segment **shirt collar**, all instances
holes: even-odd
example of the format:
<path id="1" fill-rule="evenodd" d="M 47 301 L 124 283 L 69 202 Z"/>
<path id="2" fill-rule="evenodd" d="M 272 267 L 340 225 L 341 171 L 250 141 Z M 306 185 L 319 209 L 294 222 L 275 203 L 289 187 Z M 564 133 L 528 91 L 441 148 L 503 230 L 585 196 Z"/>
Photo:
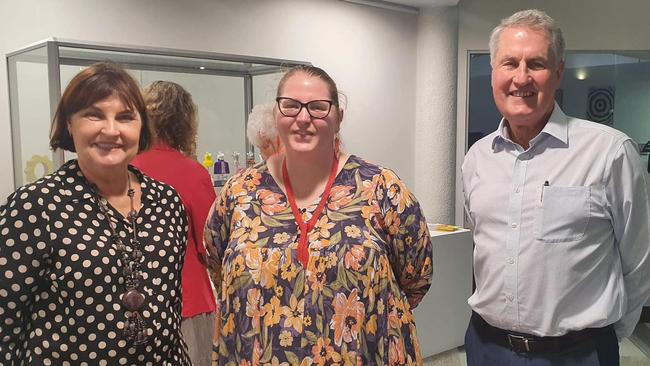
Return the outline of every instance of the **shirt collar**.
<path id="1" fill-rule="evenodd" d="M 94 196 L 93 195 L 91 186 L 82 173 L 79 167 L 77 160 L 73 159 L 66 162 L 54 173 L 55 179 L 62 183 L 60 192 L 62 197 L 62 202 L 71 201 L 91 200 Z"/>
<path id="2" fill-rule="evenodd" d="M 531 145 L 540 139 L 542 135 L 549 135 L 562 142 L 566 145 L 568 142 L 568 119 L 557 103 L 555 102 L 553 111 L 549 119 L 540 133 L 540 134 L 531 140 Z M 500 122 L 494 138 L 492 142 L 492 149 L 495 151 L 501 147 L 501 149 L 504 142 L 514 143 L 510 138 L 507 127 L 507 121 L 503 117 Z"/>

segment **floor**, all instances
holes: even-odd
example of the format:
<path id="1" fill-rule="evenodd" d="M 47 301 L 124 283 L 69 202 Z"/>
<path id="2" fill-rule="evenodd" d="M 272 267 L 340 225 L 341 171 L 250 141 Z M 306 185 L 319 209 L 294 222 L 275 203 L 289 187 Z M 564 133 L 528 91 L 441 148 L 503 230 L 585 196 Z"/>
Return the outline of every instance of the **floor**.
<path id="1" fill-rule="evenodd" d="M 623 340 L 620 345 L 620 366 L 650 366 L 650 323 L 638 325 L 632 337 Z M 458 348 L 424 359 L 424 366 L 467 366 L 465 355 L 463 347 Z"/>
<path id="2" fill-rule="evenodd" d="M 630 340 L 631 346 L 632 349 L 625 355 L 629 357 L 629 363 L 625 364 L 622 363 L 622 366 L 630 365 L 630 366 L 634 365 L 635 366 L 639 365 L 648 366 L 650 365 L 650 323 L 638 324 Z M 638 356 L 637 352 L 641 352 L 641 356 Z M 622 357 L 622 362 L 625 360 Z"/>

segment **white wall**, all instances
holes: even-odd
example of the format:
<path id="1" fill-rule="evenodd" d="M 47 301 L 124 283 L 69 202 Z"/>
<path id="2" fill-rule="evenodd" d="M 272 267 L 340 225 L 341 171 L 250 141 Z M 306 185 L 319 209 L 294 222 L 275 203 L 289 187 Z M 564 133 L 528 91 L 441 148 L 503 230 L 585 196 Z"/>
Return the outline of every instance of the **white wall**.
<path id="1" fill-rule="evenodd" d="M 457 43 L 458 21 L 457 6 L 422 9 L 418 19 L 417 70 L 415 124 L 416 131 L 415 142 L 415 191 L 428 221 L 435 223 L 451 223 L 454 217 L 455 145 L 456 128 L 455 119 L 456 115 L 455 102 L 456 98 L 457 58 Z"/>
<path id="2" fill-rule="evenodd" d="M 459 88 L 457 106 L 458 135 L 456 148 L 457 152 L 457 178 L 465 151 L 467 100 L 467 59 L 469 51 L 488 49 L 488 38 L 491 31 L 502 19 L 519 10 L 530 8 L 537 8 L 545 11 L 558 22 L 563 31 L 568 50 L 650 50 L 650 23 L 647 18 L 650 13 L 650 0 L 621 0 L 617 1 L 605 0 L 576 1 L 556 0 L 502 0 L 496 1 L 474 0 L 460 0 L 459 8 L 458 84 Z M 456 179 L 456 222 L 461 224 L 463 219 L 462 202 L 462 190 L 460 179 Z"/>
<path id="3" fill-rule="evenodd" d="M 137 0 L 92 1 L 76 0 L 26 0 L 20 1 L 0 0 L 0 53 L 4 54 L 50 36 L 88 41 L 198 50 L 308 61 L 327 69 L 349 100 L 342 131 L 345 148 L 349 151 L 396 170 L 409 186 L 413 186 L 414 175 L 413 150 L 414 134 L 415 62 L 417 30 L 417 16 L 341 2 L 336 0 Z M 13 191 L 11 147 L 6 71 L 0 73 L 0 171 L 9 172 L 0 182 L 0 201 Z M 3 56 L 0 70 L 6 70 L 6 60 Z"/>

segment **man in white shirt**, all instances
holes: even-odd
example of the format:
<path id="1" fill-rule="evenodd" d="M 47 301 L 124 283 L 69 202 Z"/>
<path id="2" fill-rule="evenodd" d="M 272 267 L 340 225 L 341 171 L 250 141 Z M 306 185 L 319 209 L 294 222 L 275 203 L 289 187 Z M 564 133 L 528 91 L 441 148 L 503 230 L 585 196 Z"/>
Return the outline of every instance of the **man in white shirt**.
<path id="1" fill-rule="evenodd" d="M 462 170 L 466 210 L 474 230 L 474 265 L 476 289 L 468 301 L 474 312 L 465 337 L 468 366 L 531 365 L 619 365 L 618 339 L 631 335 L 650 292 L 650 210 L 644 172 L 636 144 L 622 132 L 603 125 L 566 116 L 555 102 L 554 95 L 560 84 L 564 68 L 564 42 L 561 31 L 547 14 L 537 10 L 524 10 L 505 19 L 493 31 L 490 41 L 493 97 L 503 118 L 497 130 L 474 144 L 466 155 Z"/>

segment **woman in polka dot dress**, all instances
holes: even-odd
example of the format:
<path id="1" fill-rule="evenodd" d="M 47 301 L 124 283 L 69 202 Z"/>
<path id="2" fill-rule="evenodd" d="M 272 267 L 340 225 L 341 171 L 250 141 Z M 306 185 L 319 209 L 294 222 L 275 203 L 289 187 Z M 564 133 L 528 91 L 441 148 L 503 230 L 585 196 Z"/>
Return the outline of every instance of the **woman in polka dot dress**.
<path id="1" fill-rule="evenodd" d="M 150 137 L 144 103 L 137 84 L 121 67 L 111 63 L 99 63 L 90 66 L 73 78 L 61 98 L 52 127 L 50 146 L 77 153 L 78 158 L 67 162 L 57 171 L 17 190 L 0 209 L 0 307 L 0 365 L 191 365 L 180 330 L 181 314 L 180 278 L 186 239 L 187 221 L 183 206 L 177 194 L 171 187 L 147 177 L 128 164 L 136 154 L 148 147 Z"/>

